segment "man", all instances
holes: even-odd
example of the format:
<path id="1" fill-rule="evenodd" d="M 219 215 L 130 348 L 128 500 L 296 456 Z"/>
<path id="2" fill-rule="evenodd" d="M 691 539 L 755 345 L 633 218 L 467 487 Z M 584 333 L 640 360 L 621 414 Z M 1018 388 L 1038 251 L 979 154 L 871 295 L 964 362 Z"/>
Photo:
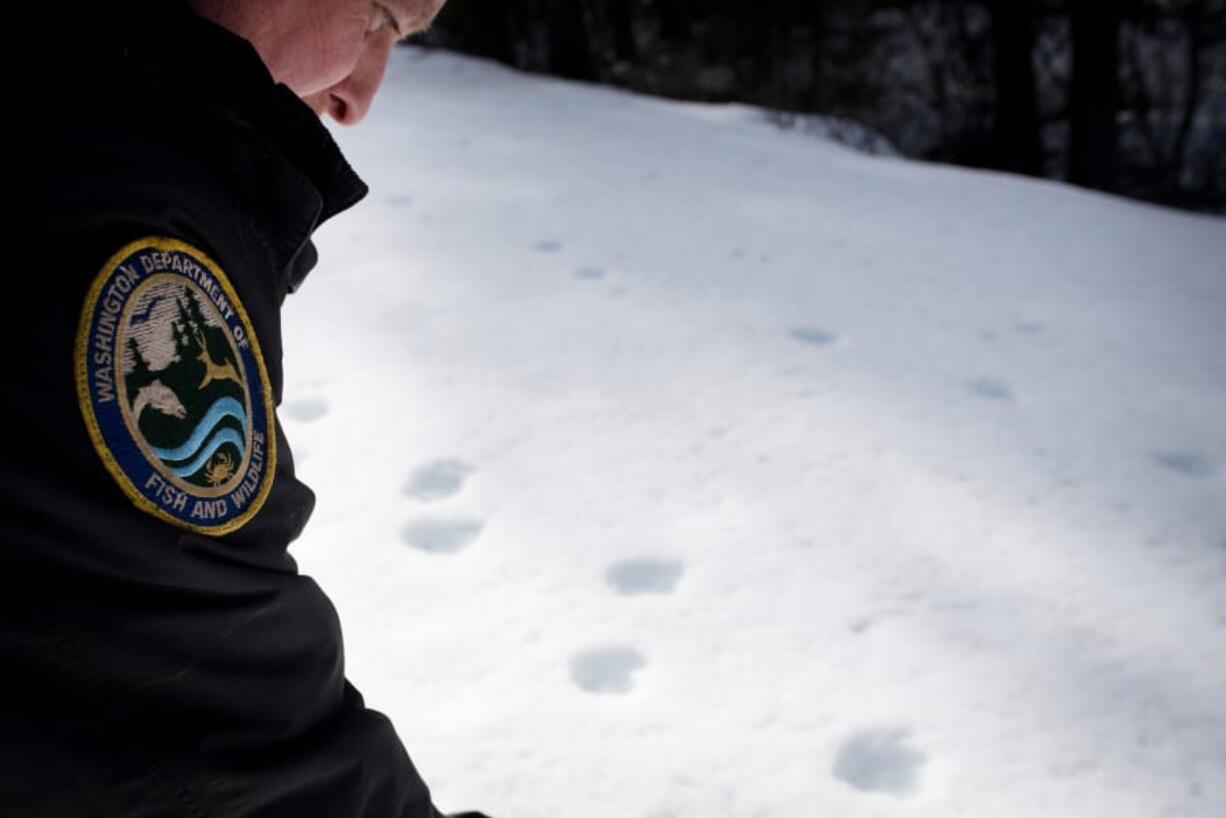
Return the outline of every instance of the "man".
<path id="1" fill-rule="evenodd" d="M 5 266 L 4 385 L 0 421 L 7 442 L 0 470 L 0 814 L 8 818 L 161 818 L 165 816 L 377 818 L 436 818 L 431 798 L 390 725 L 345 681 L 338 619 L 319 587 L 298 573 L 286 549 L 310 517 L 314 495 L 296 479 L 289 447 L 274 416 L 282 385 L 279 307 L 316 262 L 309 236 L 320 223 L 362 199 L 367 189 L 344 161 L 317 114 L 351 125 L 366 115 L 395 41 L 429 23 L 443 0 L 96 0 L 40 8 L 34 20 L 10 19 L 4 54 L 9 161 L 2 186 L 7 223 L 0 241 Z"/>

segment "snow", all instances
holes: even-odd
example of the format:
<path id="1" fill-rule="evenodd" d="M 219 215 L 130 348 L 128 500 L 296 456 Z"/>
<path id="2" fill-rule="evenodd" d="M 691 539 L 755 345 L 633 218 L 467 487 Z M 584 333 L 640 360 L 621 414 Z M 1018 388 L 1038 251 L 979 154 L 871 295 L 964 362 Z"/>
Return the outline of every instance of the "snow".
<path id="1" fill-rule="evenodd" d="M 286 402 L 280 411 L 303 479 L 319 493 L 316 515 L 293 553 L 336 602 L 346 631 L 348 671 L 371 705 L 389 714 L 442 808 L 481 808 L 500 818 L 765 818 L 769 816 L 1218 817 L 1226 807 L 1226 224 L 1040 182 L 874 157 L 768 123 L 753 109 L 674 103 L 527 76 L 453 55 L 400 50 L 370 120 L 337 136 L 373 189 L 371 199 L 320 232 L 321 266 L 286 306 Z"/>

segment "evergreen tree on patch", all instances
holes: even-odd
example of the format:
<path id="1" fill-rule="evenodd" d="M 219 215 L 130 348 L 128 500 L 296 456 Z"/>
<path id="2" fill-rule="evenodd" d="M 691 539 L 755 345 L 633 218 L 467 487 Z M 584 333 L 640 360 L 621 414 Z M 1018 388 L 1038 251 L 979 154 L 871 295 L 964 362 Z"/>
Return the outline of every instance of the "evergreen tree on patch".
<path id="1" fill-rule="evenodd" d="M 187 311 L 191 321 L 192 335 L 202 332 L 207 328 L 207 324 L 200 307 L 199 300 L 193 292 L 185 286 L 184 289 L 184 299 L 187 303 Z"/>
<path id="2" fill-rule="evenodd" d="M 183 355 L 188 345 L 187 338 L 182 329 L 180 322 L 176 320 L 172 322 L 171 326 L 175 345 L 175 360 L 182 361 L 184 356 Z"/>

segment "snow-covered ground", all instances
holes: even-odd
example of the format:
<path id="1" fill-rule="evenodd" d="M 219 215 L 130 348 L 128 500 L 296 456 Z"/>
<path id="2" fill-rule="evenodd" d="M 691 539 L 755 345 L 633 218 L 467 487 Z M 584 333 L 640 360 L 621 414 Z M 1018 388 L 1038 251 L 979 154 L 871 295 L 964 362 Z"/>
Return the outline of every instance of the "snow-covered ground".
<path id="1" fill-rule="evenodd" d="M 374 193 L 319 235 L 323 264 L 286 306 L 286 426 L 304 479 L 319 492 L 318 512 L 294 553 L 337 602 L 346 630 L 350 674 L 372 706 L 389 713 L 443 808 L 483 808 L 499 818 L 856 818 L 864 816 L 1141 818 L 1226 815 L 1226 221 L 1165 211 L 1046 183 L 864 156 L 812 137 L 777 130 L 748 108 L 686 105 L 530 77 L 455 56 L 401 50 L 370 120 L 337 136 Z"/>

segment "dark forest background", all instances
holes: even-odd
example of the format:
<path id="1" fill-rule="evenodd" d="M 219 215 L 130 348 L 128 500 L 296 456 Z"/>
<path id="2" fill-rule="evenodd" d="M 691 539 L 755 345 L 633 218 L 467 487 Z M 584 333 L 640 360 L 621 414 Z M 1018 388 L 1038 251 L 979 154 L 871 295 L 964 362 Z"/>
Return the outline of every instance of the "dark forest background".
<path id="1" fill-rule="evenodd" d="M 1187 208 L 1226 212 L 1226 0 L 720 0 L 456 0 L 445 9 L 424 43 L 492 58 L 519 68 L 684 99 L 746 102 L 766 107 L 782 127 L 810 127 L 868 150 L 881 145 L 880 135 L 902 155 L 1067 180 L 1075 184 Z"/>

